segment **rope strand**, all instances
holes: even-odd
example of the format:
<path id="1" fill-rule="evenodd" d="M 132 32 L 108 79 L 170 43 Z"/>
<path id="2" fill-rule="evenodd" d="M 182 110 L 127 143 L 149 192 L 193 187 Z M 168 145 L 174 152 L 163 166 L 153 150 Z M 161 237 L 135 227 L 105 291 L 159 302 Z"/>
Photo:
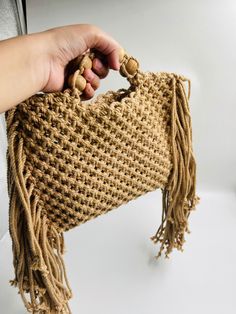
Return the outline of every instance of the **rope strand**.
<path id="1" fill-rule="evenodd" d="M 25 158 L 23 151 L 23 139 L 17 142 L 16 135 L 16 131 L 17 123 L 11 125 L 12 118 L 10 114 L 7 119 L 9 130 L 9 145 L 7 155 L 10 168 L 8 175 L 10 199 L 9 220 L 9 228 L 13 245 L 13 252 L 15 272 L 15 279 L 9 282 L 13 285 L 18 286 L 21 297 L 28 311 L 35 313 L 52 313 L 52 312 L 65 314 L 71 313 L 68 305 L 68 301 L 71 296 L 71 290 L 69 286 L 61 256 L 64 244 L 63 236 L 54 228 L 48 233 L 48 221 L 45 215 L 42 216 L 42 211 L 37 196 L 33 197 L 33 188 L 32 183 L 27 190 L 28 173 L 24 174 Z M 29 292 L 30 302 L 25 294 Z"/>
<path id="2" fill-rule="evenodd" d="M 188 80 L 189 87 L 188 98 L 186 96 L 183 85 L 185 79 L 174 75 L 172 82 L 171 127 L 172 168 L 171 174 L 167 186 L 162 191 L 163 197 L 162 220 L 161 224 L 157 231 L 150 239 L 155 243 L 160 242 L 161 246 L 158 254 L 156 258 L 160 257 L 164 249 L 166 249 L 165 256 L 168 257 L 174 247 L 182 251 L 185 240 L 185 232 L 189 232 L 188 225 L 188 218 L 190 213 L 195 207 L 198 201 L 198 197 L 195 195 L 196 175 L 196 166 L 194 157 L 192 151 L 192 139 L 191 120 L 189 110 L 188 101 L 190 94 L 190 81 Z"/>

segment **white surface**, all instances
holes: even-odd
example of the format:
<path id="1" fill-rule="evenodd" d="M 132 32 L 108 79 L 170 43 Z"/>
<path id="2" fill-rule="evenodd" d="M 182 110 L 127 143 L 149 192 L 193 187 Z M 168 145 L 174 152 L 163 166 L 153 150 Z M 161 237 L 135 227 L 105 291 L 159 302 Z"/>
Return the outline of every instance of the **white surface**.
<path id="1" fill-rule="evenodd" d="M 96 24 L 111 34 L 132 54 L 139 59 L 142 69 L 156 71 L 171 71 L 183 74 L 192 80 L 191 110 L 193 119 L 194 137 L 194 146 L 198 164 L 198 184 L 202 201 L 196 212 L 191 215 L 190 224 L 191 234 L 187 238 L 184 253 L 174 252 L 169 260 L 152 261 L 152 257 L 159 250 L 149 239 L 159 225 L 161 217 L 161 198 L 159 192 L 150 193 L 104 216 L 66 233 L 67 252 L 65 256 L 66 264 L 74 296 L 71 303 L 73 313 L 86 314 L 100 313 L 107 314 L 153 314 L 159 312 L 163 314 L 235 313 L 236 249 L 235 243 L 236 229 L 235 193 L 236 189 L 236 146 L 235 142 L 236 126 L 236 90 L 235 86 L 236 50 L 236 4 L 235 0 L 215 1 L 191 1 L 183 0 L 173 1 L 135 0 L 125 1 L 68 1 L 44 0 L 38 1 L 28 0 L 28 19 L 30 32 L 37 31 L 59 25 L 86 22 Z M 0 244 L 0 296 L 1 312 L 13 314 L 26 313 L 15 289 L 8 286 L 7 282 L 12 276 L 12 261 L 10 240 L 8 234 Z M 99 93 L 111 88 L 127 86 L 126 82 L 115 73 L 103 82 Z"/>
<path id="2" fill-rule="evenodd" d="M 160 221 L 159 200 L 158 192 L 152 192 L 125 206 L 111 212 L 65 234 L 67 246 L 65 258 L 69 278 L 74 295 L 70 303 L 73 314 L 154 314 L 158 313 L 167 314 L 202 314 L 209 313 L 220 314 L 224 313 L 235 314 L 236 304 L 235 294 L 236 262 L 235 245 L 234 240 L 236 236 L 236 217 L 235 206 L 236 198 L 233 193 L 200 193 L 202 201 L 197 210 L 192 213 L 191 224 L 191 234 L 187 236 L 184 253 L 176 252 L 167 260 L 163 258 L 156 262 L 153 258 L 158 249 L 149 239 Z M 15 288 L 9 286 L 8 280 L 12 278 L 12 269 L 11 244 L 8 234 L 0 244 L 0 261 L 1 267 L 0 288 L 0 295 L 1 313 L 18 314 L 26 313 Z"/>

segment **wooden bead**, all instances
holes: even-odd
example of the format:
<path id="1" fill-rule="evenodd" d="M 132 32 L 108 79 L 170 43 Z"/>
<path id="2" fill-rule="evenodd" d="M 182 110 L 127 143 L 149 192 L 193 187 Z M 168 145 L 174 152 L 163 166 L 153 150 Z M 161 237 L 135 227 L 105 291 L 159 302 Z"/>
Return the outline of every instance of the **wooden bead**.
<path id="1" fill-rule="evenodd" d="M 72 67 L 78 69 L 83 58 L 83 56 L 81 55 L 77 57 L 72 61 Z"/>
<path id="2" fill-rule="evenodd" d="M 123 58 L 124 58 L 125 52 L 123 48 L 121 48 L 119 52 L 119 62 L 122 62 Z"/>
<path id="3" fill-rule="evenodd" d="M 89 57 L 88 55 L 85 55 L 80 64 L 80 68 L 83 69 L 81 68 L 87 69 L 91 69 L 92 67 L 92 61 Z"/>
<path id="4" fill-rule="evenodd" d="M 88 55 L 83 55 L 85 56 L 79 56 L 73 60 L 72 64 L 74 69 L 83 69 L 81 70 L 87 69 L 91 69 L 92 67 L 92 61 L 89 57 Z"/>
<path id="5" fill-rule="evenodd" d="M 129 59 L 126 65 L 126 70 L 130 75 L 134 75 L 138 68 L 138 64 L 137 61 L 136 61 L 133 59 Z"/>
<path id="6" fill-rule="evenodd" d="M 75 87 L 81 91 L 81 92 L 85 89 L 86 85 L 86 83 L 87 83 L 85 79 L 82 75 L 78 74 L 76 78 L 75 79 Z"/>

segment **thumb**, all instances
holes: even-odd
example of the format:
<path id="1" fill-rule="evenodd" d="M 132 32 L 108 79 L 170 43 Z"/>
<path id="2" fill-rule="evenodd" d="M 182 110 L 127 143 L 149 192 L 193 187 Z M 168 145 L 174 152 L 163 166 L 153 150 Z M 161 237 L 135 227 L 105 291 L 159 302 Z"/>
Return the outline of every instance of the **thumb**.
<path id="1" fill-rule="evenodd" d="M 119 58 L 120 52 L 122 48 L 121 47 L 113 38 L 99 29 L 95 28 L 94 30 L 92 27 L 92 31 L 87 34 L 89 35 L 85 38 L 88 49 L 94 48 L 104 55 L 107 59 L 107 60 L 109 67 L 115 70 L 119 70 L 120 65 Z"/>

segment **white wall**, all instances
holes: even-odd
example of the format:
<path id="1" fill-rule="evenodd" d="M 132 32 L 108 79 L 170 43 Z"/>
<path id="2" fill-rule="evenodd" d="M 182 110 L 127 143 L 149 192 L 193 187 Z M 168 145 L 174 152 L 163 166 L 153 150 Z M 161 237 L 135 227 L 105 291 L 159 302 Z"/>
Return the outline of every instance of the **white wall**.
<path id="1" fill-rule="evenodd" d="M 152 258 L 158 249 L 148 240 L 160 222 L 161 208 L 160 192 L 150 193 L 128 204 L 117 210 L 66 233 L 67 252 L 65 258 L 74 297 L 71 302 L 73 313 L 86 314 L 99 313 L 108 314 L 153 314 L 159 312 L 163 314 L 210 314 L 235 313 L 236 249 L 234 241 L 236 234 L 236 201 L 235 197 L 236 185 L 236 122 L 236 81 L 235 77 L 236 63 L 236 0 L 205 0 L 191 1 L 183 0 L 109 1 L 43 0 L 39 1 L 28 0 L 28 25 L 31 32 L 61 25 L 77 23 L 91 23 L 99 26 L 112 35 L 124 46 L 127 51 L 139 59 L 142 69 L 146 71 L 169 71 L 183 74 L 192 80 L 191 110 L 193 119 L 194 145 L 198 166 L 198 179 L 199 193 L 202 199 L 197 211 L 192 214 L 190 224 L 191 233 L 187 238 L 184 254 L 175 251 L 170 260 L 162 259 L 155 263 Z M 0 263 L 2 268 L 1 287 L 6 287 L 5 293 L 0 292 L 0 302 L 9 314 L 24 313 L 23 307 L 14 289 L 6 286 L 12 269 L 11 262 L 10 241 L 8 236 L 3 247 Z M 103 83 L 99 93 L 111 88 L 127 86 L 126 82 L 115 73 L 111 74 Z"/>

